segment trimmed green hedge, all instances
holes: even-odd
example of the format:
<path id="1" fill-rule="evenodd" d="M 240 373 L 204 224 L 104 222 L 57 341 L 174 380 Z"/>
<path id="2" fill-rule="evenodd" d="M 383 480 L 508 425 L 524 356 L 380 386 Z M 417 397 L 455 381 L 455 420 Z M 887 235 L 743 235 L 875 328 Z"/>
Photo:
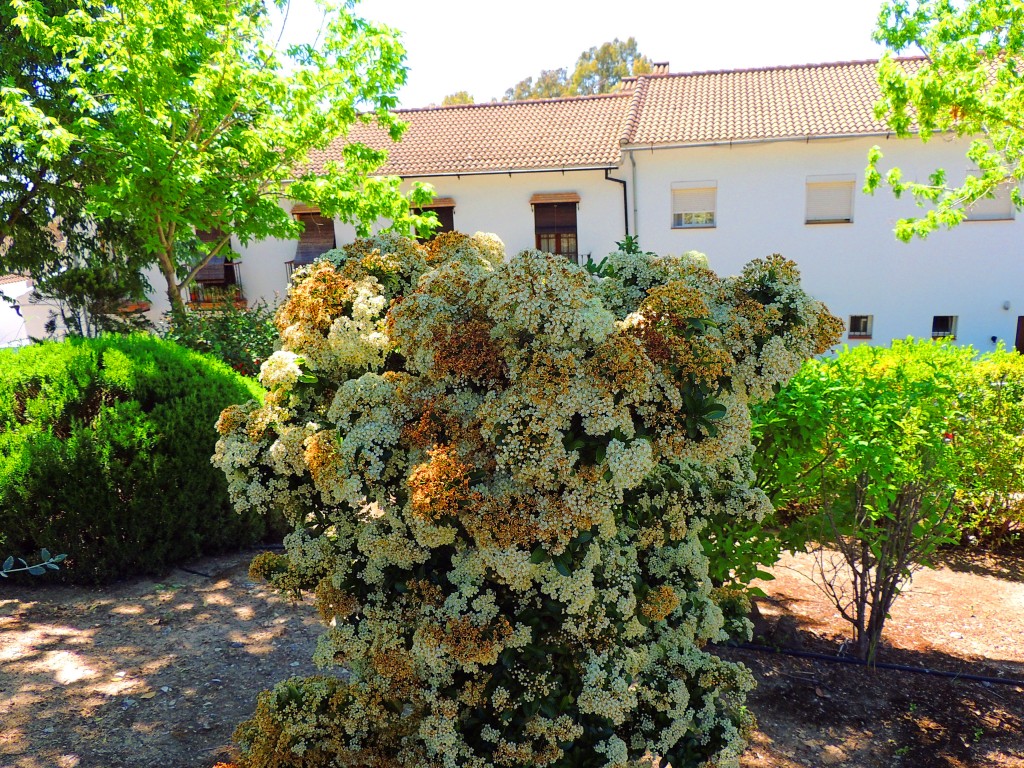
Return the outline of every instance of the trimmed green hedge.
<path id="1" fill-rule="evenodd" d="M 59 577 L 79 583 L 99 583 L 132 574 L 156 573 L 181 560 L 251 543 L 266 533 L 266 521 L 254 515 L 237 515 L 228 500 L 224 475 L 209 463 L 217 438 L 214 425 L 224 406 L 262 397 L 260 387 L 218 361 L 146 334 L 53 342 L 12 350 L 0 350 L 0 552 L 30 558 L 43 547 L 69 555 Z"/>

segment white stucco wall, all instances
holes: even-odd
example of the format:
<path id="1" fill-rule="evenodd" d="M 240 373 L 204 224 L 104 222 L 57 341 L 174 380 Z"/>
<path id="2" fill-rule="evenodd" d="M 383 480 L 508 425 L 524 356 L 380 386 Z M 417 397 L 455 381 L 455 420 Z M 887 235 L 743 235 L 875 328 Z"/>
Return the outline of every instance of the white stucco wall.
<path id="1" fill-rule="evenodd" d="M 9 299 L 16 300 L 29 292 L 30 284 L 27 279 L 0 285 L 0 293 L 4 294 L 5 300 L 0 298 L 0 348 L 10 346 L 19 346 L 28 342 L 28 332 L 25 319 L 19 315 L 14 306 L 5 299 Z"/>
<path id="2" fill-rule="evenodd" d="M 455 200 L 454 225 L 457 230 L 470 234 L 478 231 L 493 232 L 504 241 L 508 255 L 535 247 L 534 214 L 529 201 L 534 194 L 574 192 L 581 196 L 577 208 L 578 248 L 581 259 L 589 254 L 596 260 L 602 257 L 624 236 L 624 221 L 622 185 L 605 179 L 603 171 L 573 171 L 569 172 L 523 173 L 468 176 L 434 177 L 419 180 L 432 184 L 438 197 L 451 197 Z"/>
<path id="3" fill-rule="evenodd" d="M 603 171 L 561 172 L 435 177 L 416 179 L 433 185 L 437 197 L 449 197 L 455 200 L 454 225 L 459 231 L 470 233 L 478 231 L 492 232 L 501 237 L 509 254 L 535 247 L 533 211 L 529 201 L 534 194 L 574 192 L 581 196 L 577 210 L 578 246 L 581 256 L 603 257 L 624 234 L 624 213 L 622 185 L 605 180 Z M 241 256 L 240 275 L 245 296 L 251 301 L 262 298 L 272 305 L 284 298 L 287 288 L 285 263 L 295 257 L 296 241 L 270 239 L 242 245 L 236 238 L 232 243 L 233 250 Z M 162 275 L 155 268 L 146 273 L 153 290 L 150 318 L 157 322 L 169 309 Z M 355 240 L 355 227 L 335 220 L 335 235 L 339 247 Z M 281 200 L 281 206 L 290 211 L 293 203 Z M 406 191 L 413 182 L 406 181 Z"/>
<path id="4" fill-rule="evenodd" d="M 1024 222 L 1019 220 L 966 222 L 953 230 L 933 233 L 927 240 L 903 244 L 892 235 L 896 220 L 918 210 L 910 199 L 896 200 L 887 189 L 869 197 L 861 193 L 868 150 L 874 143 L 881 145 L 887 166 L 900 165 L 905 177 L 925 180 L 936 167 L 945 167 L 952 182 L 967 172 L 964 142 L 935 138 L 930 143 L 873 137 L 645 151 L 636 151 L 638 230 L 641 247 L 661 253 L 680 253 L 692 249 L 707 253 L 712 267 L 721 274 L 735 274 L 749 259 L 777 252 L 799 263 L 806 288 L 845 321 L 853 314 L 874 316 L 873 344 L 907 336 L 930 337 L 933 315 L 958 315 L 957 341 L 983 351 L 994 348 L 993 335 L 1012 348 L 1019 315 L 1024 315 Z M 848 173 L 856 176 L 853 223 L 805 225 L 806 177 Z M 671 229 L 671 183 L 704 180 L 717 181 L 717 225 L 709 229 Z M 628 159 L 619 175 L 632 172 Z"/>
<path id="5" fill-rule="evenodd" d="M 907 336 L 929 337 L 934 315 L 957 315 L 957 340 L 982 351 L 994 348 L 993 336 L 1012 348 L 1019 316 L 1024 315 L 1024 214 L 1011 221 L 967 222 L 952 231 L 936 232 L 923 242 L 899 243 L 892 233 L 897 219 L 917 211 L 911 199 L 895 200 L 887 189 L 872 197 L 861 194 L 868 148 L 880 143 L 888 163 L 901 165 L 907 177 L 925 179 L 936 166 L 946 167 L 952 181 L 967 171 L 964 142 L 936 138 L 931 143 L 871 137 L 635 151 L 637 192 L 633 200 L 632 169 L 628 156 L 613 176 L 630 181 L 630 233 L 639 235 L 641 248 L 665 254 L 696 250 L 707 253 L 712 267 L 721 274 L 735 274 L 750 259 L 778 252 L 799 263 L 806 288 L 846 321 L 850 315 L 873 315 L 873 344 Z M 625 234 L 622 186 L 606 179 L 602 171 L 579 171 L 420 178 L 434 186 L 437 196 L 455 199 L 454 226 L 462 232 L 490 231 L 502 238 L 510 255 L 535 244 L 530 197 L 538 193 L 575 192 L 581 197 L 577 213 L 579 253 L 598 260 Z M 267 240 L 233 247 L 241 256 L 241 278 L 246 297 L 276 303 L 286 294 L 285 263 L 294 257 L 295 241 Z M 856 176 L 853 223 L 805 225 L 807 177 L 848 174 Z M 707 229 L 671 229 L 671 191 L 673 182 L 713 180 L 717 183 L 717 226 Z M 161 277 L 154 272 L 154 318 L 168 310 Z M 354 240 L 354 228 L 335 222 L 338 245 Z"/>

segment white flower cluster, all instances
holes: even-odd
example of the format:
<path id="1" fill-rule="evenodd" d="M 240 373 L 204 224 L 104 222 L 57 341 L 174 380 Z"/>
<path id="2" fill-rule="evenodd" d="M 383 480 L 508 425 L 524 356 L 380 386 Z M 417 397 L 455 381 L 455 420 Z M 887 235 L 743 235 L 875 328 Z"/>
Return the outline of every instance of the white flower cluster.
<path id="1" fill-rule="evenodd" d="M 262 363 L 258 377 L 261 384 L 268 389 L 274 389 L 280 387 L 289 387 L 299 380 L 302 373 L 301 367 L 302 357 L 290 351 L 280 350 L 275 352 L 266 360 Z"/>
<path id="2" fill-rule="evenodd" d="M 750 486 L 748 403 L 791 375 L 800 360 L 832 344 L 835 319 L 800 291 L 792 265 L 777 257 L 754 263 L 738 278 L 719 279 L 699 255 L 613 254 L 598 278 L 556 256 L 527 250 L 508 259 L 493 235 L 445 233 L 424 246 L 390 234 L 356 242 L 299 271 L 277 318 L 284 348 L 263 366 L 266 402 L 225 410 L 215 462 L 224 469 L 238 509 L 276 505 L 295 527 L 283 558 L 262 560 L 263 573 L 284 588 L 314 588 L 317 608 L 329 626 L 314 657 L 334 677 L 295 681 L 262 699 L 255 718 L 240 729 L 243 765 L 265 765 L 282 749 L 303 750 L 328 764 L 390 764 L 412 768 L 624 767 L 655 756 L 679 765 L 680 745 L 714 765 L 736 757 L 750 722 L 742 704 L 751 681 L 746 671 L 704 652 L 703 645 L 723 638 L 725 621 L 712 586 L 701 536 L 707 521 L 725 515 L 759 518 L 767 509 L 764 494 Z"/>

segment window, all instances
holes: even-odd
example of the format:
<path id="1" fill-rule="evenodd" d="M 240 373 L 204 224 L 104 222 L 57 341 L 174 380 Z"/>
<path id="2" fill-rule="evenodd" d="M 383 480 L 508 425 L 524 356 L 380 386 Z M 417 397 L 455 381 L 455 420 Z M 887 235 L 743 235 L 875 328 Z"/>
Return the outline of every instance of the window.
<path id="1" fill-rule="evenodd" d="M 420 208 L 413 208 L 412 212 L 417 215 L 422 215 L 429 212 L 434 213 L 438 220 L 440 226 L 433 231 L 433 236 L 445 232 L 450 232 L 455 231 L 454 220 L 454 210 L 455 204 L 453 198 L 434 198 L 430 205 Z M 426 239 L 424 238 L 417 238 L 422 242 Z"/>
<path id="2" fill-rule="evenodd" d="M 335 233 L 333 220 L 323 216 L 319 211 L 297 207 L 292 211 L 295 218 L 304 224 L 304 230 L 298 242 L 293 260 L 285 263 L 288 280 L 296 267 L 312 264 L 318 256 L 336 247 Z"/>
<path id="3" fill-rule="evenodd" d="M 210 305 L 223 301 L 230 296 L 236 304 L 240 303 L 244 306 L 244 298 L 242 294 L 239 271 L 240 261 L 227 261 L 224 255 L 219 255 L 211 258 L 209 262 L 200 269 L 190 286 L 189 297 L 191 303 L 199 305 Z"/>
<path id="4" fill-rule="evenodd" d="M 956 338 L 957 322 L 957 316 L 933 316 L 931 338 L 937 338 Z"/>
<path id="5" fill-rule="evenodd" d="M 241 289 L 240 272 L 240 261 L 227 259 L 232 253 L 229 243 L 221 248 L 218 255 L 212 257 L 197 273 L 189 289 L 189 301 L 196 305 L 212 305 L 231 297 L 235 302 L 245 304 Z M 214 245 L 224 239 L 224 232 L 218 228 L 197 232 L 196 236 L 203 244 Z"/>
<path id="6" fill-rule="evenodd" d="M 849 223 L 853 221 L 853 208 L 855 176 L 809 176 L 806 185 L 806 224 Z"/>
<path id="7" fill-rule="evenodd" d="M 672 228 L 712 228 L 716 226 L 717 181 L 702 181 L 700 182 L 677 182 L 672 184 Z"/>
<path id="8" fill-rule="evenodd" d="M 864 339 L 871 338 L 872 334 L 873 319 L 873 315 L 851 315 L 849 319 L 848 330 L 848 338 L 860 338 Z"/>
<path id="9" fill-rule="evenodd" d="M 531 198 L 535 219 L 536 248 L 541 251 L 564 256 L 574 262 L 578 262 L 577 217 L 578 195 L 574 193 L 537 194 Z"/>
<path id="10" fill-rule="evenodd" d="M 968 208 L 966 212 L 965 220 L 970 221 L 1012 220 L 1014 216 L 1014 208 L 1011 197 L 1011 184 L 1003 184 L 993 190 L 992 197 L 979 199 Z M 968 171 L 969 175 L 978 176 L 980 171 Z"/>

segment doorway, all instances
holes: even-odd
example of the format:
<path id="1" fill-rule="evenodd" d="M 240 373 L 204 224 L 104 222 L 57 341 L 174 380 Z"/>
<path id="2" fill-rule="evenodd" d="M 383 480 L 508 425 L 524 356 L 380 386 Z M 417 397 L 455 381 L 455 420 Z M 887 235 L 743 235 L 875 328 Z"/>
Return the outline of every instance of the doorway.
<path id="1" fill-rule="evenodd" d="M 1024 316 L 1018 316 L 1015 343 L 1015 348 L 1017 352 L 1024 354 Z"/>

